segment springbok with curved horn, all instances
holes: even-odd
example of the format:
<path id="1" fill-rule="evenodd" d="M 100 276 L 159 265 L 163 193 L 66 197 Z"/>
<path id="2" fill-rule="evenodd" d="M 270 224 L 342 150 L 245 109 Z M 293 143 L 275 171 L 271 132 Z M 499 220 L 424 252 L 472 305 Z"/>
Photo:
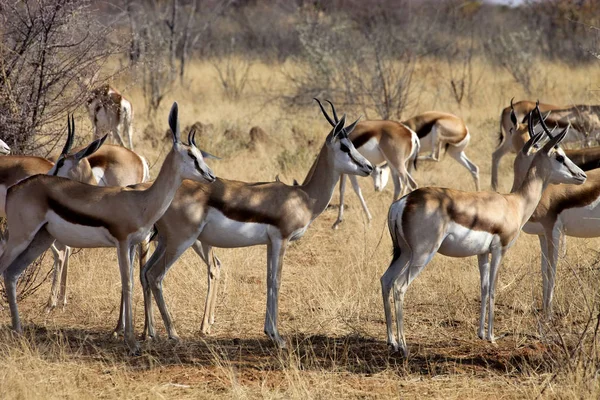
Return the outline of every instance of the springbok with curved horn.
<path id="1" fill-rule="evenodd" d="M 116 90 L 108 84 L 105 84 L 92 90 L 88 98 L 87 103 L 88 113 L 94 129 L 94 140 L 106 133 L 110 133 L 120 146 L 125 146 L 122 135 L 124 132 L 128 138 L 129 149 L 133 150 L 132 137 L 133 121 L 133 109 L 131 103 Z"/>
<path id="2" fill-rule="evenodd" d="M 202 329 L 206 334 L 214 320 L 214 311 L 218 278 L 220 274 L 220 263 L 213 262 L 211 254 L 212 247 L 233 248 L 267 244 L 267 304 L 264 331 L 278 346 L 285 347 L 285 342 L 278 332 L 278 302 L 284 256 L 289 243 L 302 237 L 310 225 L 325 209 L 329 203 L 341 174 L 353 174 L 367 176 L 372 172 L 372 166 L 354 147 L 349 137 L 358 121 L 345 128 L 345 114 L 327 136 L 325 143 L 302 184 L 297 186 L 289 186 L 280 182 L 264 183 L 248 183 L 218 179 L 211 185 L 185 181 L 180 188 L 167 212 L 156 223 L 158 242 L 157 248 L 142 272 L 146 315 L 146 331 L 149 337 L 154 337 L 151 297 L 153 293 L 170 338 L 178 338 L 162 294 L 162 281 L 171 266 L 187 248 L 193 245 L 194 249 L 209 265 L 209 283 Z M 321 106 L 326 119 L 331 119 Z"/>
<path id="3" fill-rule="evenodd" d="M 536 153 L 524 176 L 516 176 L 515 180 L 523 181 L 515 191 L 505 195 L 492 192 L 465 192 L 456 190 L 430 187 L 418 189 L 393 204 L 389 210 L 388 225 L 394 248 L 393 260 L 381 279 L 382 291 L 387 330 L 387 342 L 396 352 L 399 348 L 408 356 L 403 326 L 403 305 L 405 292 L 410 284 L 430 261 L 436 252 L 453 257 L 478 256 L 481 282 L 481 309 L 478 336 L 494 342 L 493 330 L 495 287 L 498 268 L 505 253 L 514 243 L 522 228 L 534 211 L 546 187 L 552 183 L 585 183 L 586 174 L 570 161 L 558 146 L 567 134 L 568 127 L 537 152 L 535 147 L 545 133 L 534 134 L 518 154 L 518 159 L 526 156 L 532 152 Z M 392 330 L 392 321 L 390 292 L 393 287 L 398 343 Z M 489 301 L 487 336 L 484 336 L 485 317 Z"/>
<path id="4" fill-rule="evenodd" d="M 544 122 L 545 129 L 549 130 L 544 121 L 557 121 L 556 118 L 552 118 L 553 111 L 547 110 L 547 114 L 545 118 L 542 117 L 543 110 L 549 106 L 539 103 L 534 104 L 532 111 L 524 116 L 522 121 L 517 120 L 517 124 L 506 127 L 502 124 L 502 133 L 505 129 L 509 134 L 505 141 L 503 136 L 503 141 L 493 154 L 492 163 L 492 189 L 496 191 L 500 157 L 509 152 L 505 147 L 510 146 L 516 154 L 530 137 L 529 133 L 528 124 L 529 114 L 537 109 L 538 120 Z M 579 167 L 585 171 L 591 170 L 600 167 L 600 146 L 575 149 L 565 149 L 564 151 L 568 158 Z M 515 108 L 514 113 L 518 114 L 518 106 L 520 102 L 513 105 L 511 98 L 511 107 Z M 562 126 L 562 122 L 558 124 L 555 122 L 553 128 L 560 127 L 565 128 L 568 124 Z M 568 135 L 565 141 L 569 140 Z M 511 120 L 509 124 L 513 124 Z"/>
<path id="5" fill-rule="evenodd" d="M 92 151 L 92 145 L 80 148 L 71 153 L 71 148 L 75 134 L 74 120 L 73 127 L 69 126 L 69 131 L 66 145 L 54 166 L 47 174 L 64 177 L 99 186 L 118 186 L 122 187 L 149 181 L 149 168 L 146 160 L 141 156 L 131 150 L 118 145 L 102 144 L 107 135 Z M 60 303 L 64 307 L 67 303 L 66 290 L 70 252 L 70 248 L 58 242 L 51 247 L 54 256 L 53 279 L 50 294 L 46 308 L 47 313 L 52 310 Z M 139 247 L 140 266 L 146 263 L 147 244 L 141 243 Z"/>
<path id="6" fill-rule="evenodd" d="M 14 185 L 9 189 L 6 204 L 8 229 L 10 233 L 0 260 L 0 273 L 4 274 L 5 285 L 11 312 L 13 330 L 22 331 L 16 300 L 16 282 L 23 270 L 56 240 L 73 247 L 117 247 L 122 286 L 122 295 L 124 306 L 125 342 L 133 353 L 137 353 L 139 349 L 134 334 L 132 318 L 132 247 L 146 238 L 156 222 L 166 211 L 179 187 L 184 179 L 210 183 L 217 179 L 206 165 L 200 152 L 195 146 L 181 143 L 178 118 L 177 103 L 173 104 L 169 118 L 169 124 L 173 133 L 173 145 L 164 162 L 157 178 L 146 190 L 137 190 L 130 188 L 93 186 L 54 176 L 42 175 L 33 176 Z M 187 139 L 193 143 L 193 131 Z"/>
<path id="7" fill-rule="evenodd" d="M 535 109 L 537 103 L 541 113 L 551 113 L 546 119 L 551 126 L 563 129 L 570 124 L 572 128 L 569 135 L 565 138 L 564 143 L 585 141 L 587 146 L 589 143 L 590 133 L 594 130 L 600 128 L 600 106 L 575 105 L 571 106 L 560 106 L 524 100 L 513 104 L 514 97 L 510 102 L 510 106 L 503 109 L 501 114 L 498 146 L 492 154 L 492 167 L 491 182 L 492 190 L 497 190 L 498 186 L 498 172 L 500 161 L 508 152 L 518 153 L 524 140 L 514 136 L 511 130 L 514 126 L 511 120 L 511 111 L 519 122 L 524 123 L 528 120 L 528 115 Z"/>
<path id="8" fill-rule="evenodd" d="M 416 159 L 419 149 L 419 142 L 416 133 L 402 124 L 394 121 L 384 120 L 360 121 L 349 135 L 349 138 L 358 152 L 374 166 L 385 164 L 389 166 L 387 172 L 393 176 L 394 190 L 393 202 L 406 191 L 411 191 L 419 187 L 409 172 Z M 338 217 L 331 228 L 336 229 L 343 220 L 344 202 L 346 182 L 346 174 L 342 174 L 340 178 L 340 203 Z M 361 190 L 356 175 L 349 175 L 352 186 L 360 201 L 369 223 L 372 218 Z M 326 100 L 332 107 L 333 120 L 325 111 L 319 101 L 319 104 L 328 122 L 334 127 L 339 121 L 331 102 Z M 375 188 L 378 192 L 384 189 L 377 186 L 378 181 L 374 178 Z"/>
<path id="9" fill-rule="evenodd" d="M 523 232 L 538 235 L 541 249 L 541 265 L 543 288 L 543 312 L 548 319 L 552 316 L 552 305 L 554 290 L 558 255 L 560 244 L 565 236 L 584 238 L 600 237 L 600 226 L 597 222 L 600 218 L 600 169 L 595 169 L 587 172 L 587 179 L 583 185 L 549 185 L 544 191 L 538 205 L 528 221 L 523 227 Z M 515 171 L 527 169 L 532 161 L 532 157 L 522 157 L 519 162 L 515 162 Z M 543 120 L 541 120 L 542 129 L 552 138 L 552 134 L 548 129 Z M 516 180 L 513 187 L 521 183 Z M 521 175 L 517 171 L 515 175 Z"/>

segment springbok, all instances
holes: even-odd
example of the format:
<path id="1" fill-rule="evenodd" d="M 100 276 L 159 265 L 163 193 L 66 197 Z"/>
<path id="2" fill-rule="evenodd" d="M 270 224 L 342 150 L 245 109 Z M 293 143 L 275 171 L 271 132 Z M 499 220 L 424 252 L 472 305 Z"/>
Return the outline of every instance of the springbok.
<path id="1" fill-rule="evenodd" d="M 432 152 L 427 156 L 420 156 L 418 160 L 431 161 L 439 161 L 439 154 L 443 145 L 446 149 L 446 153 L 456 160 L 460 164 L 469 170 L 475 182 L 476 190 L 480 191 L 479 178 L 479 169 L 473 162 L 469 160 L 464 151 L 470 141 L 470 133 L 464 121 L 459 117 L 449 113 L 430 111 L 421 114 L 401 122 L 416 133 L 420 141 L 420 152 Z"/>
<path id="2" fill-rule="evenodd" d="M 184 251 L 190 246 L 207 261 L 209 284 L 201 330 L 207 333 L 214 320 L 214 311 L 218 280 L 220 273 L 220 263 L 212 261 L 212 247 L 233 248 L 267 244 L 267 304 L 264 331 L 280 347 L 287 345 L 278 330 L 278 302 L 284 256 L 289 243 L 302 237 L 310 225 L 325 209 L 331 200 L 336 185 L 342 174 L 355 174 L 367 177 L 372 171 L 372 166 L 354 147 L 349 136 L 359 121 L 345 127 L 345 114 L 327 136 L 326 140 L 303 183 L 297 186 L 289 186 L 280 182 L 264 183 L 247 183 L 227 180 L 218 178 L 212 185 L 184 181 L 165 215 L 156 222 L 158 245 L 141 274 L 144 293 L 146 316 L 146 332 L 149 337 L 155 336 L 151 299 L 153 294 L 167 329 L 169 338 L 177 338 L 162 292 L 162 281 L 167 271 Z M 319 102 L 321 109 L 327 120 L 332 120 Z"/>
<path id="3" fill-rule="evenodd" d="M 585 145 L 589 146 L 591 138 L 591 133 L 595 130 L 600 129 L 600 106 L 579 105 L 567 106 L 561 106 L 539 103 L 539 110 L 543 113 L 551 112 L 546 120 L 551 126 L 556 127 L 563 128 L 570 124 L 572 125 L 571 134 L 566 138 L 564 142 L 580 142 L 585 139 Z M 511 132 L 513 125 L 511 118 L 511 110 L 514 110 L 517 120 L 525 124 L 528 114 L 532 112 L 536 106 L 536 102 L 524 100 L 513 104 L 513 99 L 511 99 L 511 105 L 503 109 L 501 114 L 498 146 L 492 154 L 492 171 L 491 182 L 492 190 L 497 190 L 498 186 L 498 171 L 501 158 L 509 152 L 518 153 L 520 141 L 515 141 Z"/>
<path id="4" fill-rule="evenodd" d="M 408 356 L 403 326 L 403 310 L 404 296 L 408 287 L 430 261 L 436 252 L 453 257 L 478 256 L 481 284 L 481 305 L 478 335 L 481 339 L 495 340 L 493 334 L 494 307 L 496 278 L 501 259 L 516 240 L 522 228 L 534 211 L 546 187 L 552 183 L 585 183 L 586 174 L 570 161 L 558 146 L 567 134 L 568 127 L 537 151 L 535 146 L 546 132 L 533 135 L 518 154 L 517 161 L 531 152 L 536 152 L 528 171 L 516 171 L 526 176 L 514 176 L 522 182 L 512 193 L 504 195 L 493 192 L 465 192 L 456 190 L 430 187 L 418 189 L 391 205 L 388 217 L 388 225 L 394 248 L 392 263 L 381 278 L 382 291 L 387 330 L 387 343 L 396 351 L 400 349 Z M 392 314 L 389 294 L 393 286 L 398 344 L 392 330 Z M 488 300 L 489 304 L 487 336 L 483 336 Z"/>
<path id="5" fill-rule="evenodd" d="M 9 146 L 2 140 L 0 140 L 0 155 L 9 155 L 11 152 L 11 150 Z"/>
<path id="6" fill-rule="evenodd" d="M 394 190 L 394 202 L 405 190 L 411 191 L 417 188 L 418 186 L 409 172 L 416 160 L 419 148 L 419 141 L 415 132 L 398 122 L 386 120 L 360 121 L 349 135 L 349 138 L 358 152 L 374 166 L 385 164 L 390 167 L 386 170 L 393 176 Z M 346 183 L 346 174 L 342 174 L 340 178 L 340 205 L 337 219 L 331 228 L 337 229 L 340 223 L 343 222 L 344 198 Z M 372 218 L 361 191 L 356 175 L 349 175 L 352 186 L 360 201 L 369 223 Z M 327 118 L 328 122 L 334 127 L 339 121 L 337 115 L 333 111 L 333 119 Z M 381 190 L 375 183 L 375 190 Z"/>
<path id="7" fill-rule="evenodd" d="M 510 151 L 517 152 L 521 149 L 526 141 L 530 138 L 528 126 L 528 118 L 531 113 L 536 110 L 536 104 L 539 121 L 550 121 L 554 128 L 559 127 L 565 128 L 568 124 L 564 124 L 564 119 L 554 117 L 554 110 L 561 110 L 559 106 L 522 101 L 514 104 L 511 98 L 511 105 L 504 110 L 501 121 L 500 140 L 500 144 L 492 155 L 492 190 L 497 190 L 498 176 L 498 170 L 500 159 Z M 591 147 L 576 149 L 565 149 L 565 154 L 578 166 L 585 171 L 600 167 L 600 146 Z M 515 115 L 519 115 L 529 108 L 533 104 L 533 108 L 526 113 L 522 119 L 517 118 L 518 124 L 514 125 L 510 118 L 510 109 L 514 110 Z M 504 113 L 508 109 L 509 117 L 504 117 Z M 546 117 L 542 118 L 544 112 L 548 113 Z M 565 143 L 569 140 L 568 136 L 565 140 Z"/>
<path id="8" fill-rule="evenodd" d="M 92 90 L 87 101 L 87 107 L 94 131 L 94 139 L 97 139 L 106 133 L 110 133 L 120 146 L 125 146 L 122 135 L 124 132 L 127 136 L 129 145 L 129 149 L 133 150 L 132 137 L 133 109 L 131 103 L 116 90 L 108 84 L 105 84 Z"/>
<path id="9" fill-rule="evenodd" d="M 581 185 L 549 185 L 544 191 L 538 205 L 528 221 L 523 227 L 523 232 L 538 235 L 541 249 L 541 266 L 543 286 L 543 312 L 548 319 L 552 316 L 552 305 L 559 248 L 564 236 L 584 238 L 600 237 L 600 226 L 597 222 L 600 218 L 600 169 L 595 169 L 587 172 L 587 178 L 585 183 Z M 533 157 L 522 157 L 519 162 L 515 162 L 515 171 L 527 170 Z M 552 137 L 542 119 L 541 124 L 545 132 Z M 513 188 L 521 183 L 515 180 Z M 522 176 L 518 171 L 514 174 Z M 589 165 L 584 162 L 585 167 Z"/>
<path id="10" fill-rule="evenodd" d="M 13 329 L 18 332 L 22 331 L 16 300 L 16 282 L 23 270 L 56 240 L 73 247 L 117 247 L 122 286 L 122 297 L 124 305 L 125 342 L 133 353 L 140 351 L 134 333 L 132 318 L 132 273 L 131 266 L 133 255 L 132 247 L 146 238 L 154 225 L 167 209 L 184 179 L 210 183 L 216 179 L 209 167 L 205 164 L 201 153 L 193 144 L 194 130 L 188 136 L 189 145 L 180 142 L 177 102 L 173 104 L 169 117 L 169 123 L 173 136 L 173 147 L 167 156 L 155 181 L 145 190 L 136 190 L 129 187 L 98 187 L 54 176 L 35 175 L 9 187 L 6 203 L 7 221 L 10 234 L 0 257 L 0 273 L 4 274 L 5 285 L 11 312 Z"/>
<path id="11" fill-rule="evenodd" d="M 145 158 L 126 148 L 117 145 L 103 144 L 94 152 L 86 156 L 82 148 L 76 149 L 71 155 L 70 150 L 75 133 L 74 128 L 69 135 L 68 143 L 56 162 L 55 167 L 63 171 L 82 171 L 78 174 L 93 177 L 87 180 L 73 178 L 73 173 L 58 172 L 56 176 L 61 176 L 100 186 L 126 186 L 149 181 L 149 168 Z M 70 248 L 56 241 L 52 249 L 54 256 L 53 278 L 50 295 L 46 308 L 47 313 L 52 310 L 60 303 L 63 307 L 67 304 L 66 289 L 68 271 Z M 140 266 L 146 263 L 147 243 L 141 243 L 139 248 Z M 52 169 L 49 174 L 53 174 Z"/>

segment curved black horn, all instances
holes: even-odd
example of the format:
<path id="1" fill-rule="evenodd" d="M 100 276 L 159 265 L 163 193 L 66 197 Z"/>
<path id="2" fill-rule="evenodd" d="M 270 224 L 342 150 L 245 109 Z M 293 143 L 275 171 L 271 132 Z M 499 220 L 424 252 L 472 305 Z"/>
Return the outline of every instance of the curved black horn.
<path id="1" fill-rule="evenodd" d="M 561 132 L 555 136 L 544 146 L 544 150 L 548 152 L 554 147 L 558 146 L 560 143 L 566 136 L 571 126 L 570 122 L 567 127 Z"/>
<path id="2" fill-rule="evenodd" d="M 511 110 L 514 110 L 513 102 L 514 98 L 513 96 L 510 101 L 510 104 Z"/>
<path id="3" fill-rule="evenodd" d="M 68 123 L 67 140 L 60 154 L 63 155 L 67 155 L 69 152 L 73 144 L 74 136 L 74 119 L 73 122 L 73 126 L 71 126 L 71 116 L 68 115 L 67 121 Z"/>
<path id="4" fill-rule="evenodd" d="M 326 100 L 330 105 L 332 109 L 333 116 L 336 123 L 339 121 L 335 108 L 332 102 L 328 100 Z"/>
<path id="5" fill-rule="evenodd" d="M 332 120 L 330 116 L 328 115 L 319 99 L 315 98 L 312 99 L 316 100 L 323 114 L 329 123 L 334 127 L 336 126 L 336 122 Z"/>
<path id="6" fill-rule="evenodd" d="M 554 137 L 551 132 L 548 128 L 546 124 L 542 114 L 539 108 L 539 100 L 536 104 L 536 111 L 538 114 L 538 118 L 539 116 L 540 123 L 543 129 L 550 138 L 554 138 Z"/>

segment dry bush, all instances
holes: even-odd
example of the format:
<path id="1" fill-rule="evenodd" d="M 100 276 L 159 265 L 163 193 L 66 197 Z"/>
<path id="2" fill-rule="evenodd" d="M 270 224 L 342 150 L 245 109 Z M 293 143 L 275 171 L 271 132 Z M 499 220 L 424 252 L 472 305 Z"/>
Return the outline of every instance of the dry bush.
<path id="1" fill-rule="evenodd" d="M 0 130 L 3 140 L 9 144 L 15 153 L 41 153 L 47 155 L 56 142 L 56 137 L 64 131 L 65 114 L 72 111 L 84 102 L 89 89 L 87 84 L 93 80 L 102 65 L 119 48 L 114 43 L 106 40 L 111 34 L 111 28 L 103 26 L 96 19 L 90 2 L 77 0 L 28 1 L 18 2 L 3 2 L 0 6 L 0 89 Z"/>

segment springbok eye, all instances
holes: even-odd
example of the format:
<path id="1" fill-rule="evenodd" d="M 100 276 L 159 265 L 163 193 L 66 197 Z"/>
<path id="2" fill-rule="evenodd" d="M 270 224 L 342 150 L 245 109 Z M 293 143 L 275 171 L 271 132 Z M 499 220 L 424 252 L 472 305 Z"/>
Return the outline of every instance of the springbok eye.
<path id="1" fill-rule="evenodd" d="M 565 159 L 563 158 L 565 157 L 559 154 L 556 156 L 556 160 L 559 162 L 563 163 Z"/>
<path id="2" fill-rule="evenodd" d="M 345 145 L 346 144 L 340 143 L 340 149 L 341 151 L 346 153 L 350 153 L 350 149 Z"/>

